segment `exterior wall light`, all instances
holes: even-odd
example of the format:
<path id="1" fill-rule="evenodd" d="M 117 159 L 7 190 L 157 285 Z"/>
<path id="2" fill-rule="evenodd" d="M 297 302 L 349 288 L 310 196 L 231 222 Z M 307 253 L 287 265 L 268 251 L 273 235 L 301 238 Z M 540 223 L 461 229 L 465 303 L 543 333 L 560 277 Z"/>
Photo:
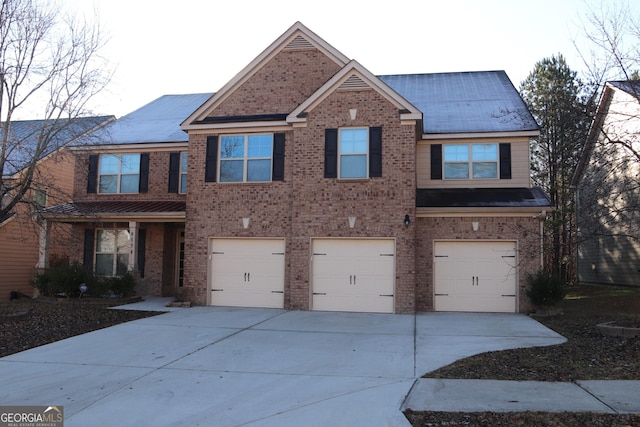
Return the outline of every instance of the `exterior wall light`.
<path id="1" fill-rule="evenodd" d="M 350 229 L 355 227 L 356 217 L 354 216 L 349 216 L 348 219 Z"/>
<path id="2" fill-rule="evenodd" d="M 474 222 L 476 221 L 472 222 L 472 228 L 474 232 L 477 232 L 479 227 L 479 222 Z"/>
<path id="3" fill-rule="evenodd" d="M 405 227 L 409 227 L 409 226 L 411 222 L 410 216 L 407 213 L 404 218 L 404 225 Z"/>
<path id="4" fill-rule="evenodd" d="M 249 227 L 250 219 L 251 218 L 245 217 L 243 219 L 242 217 L 243 228 L 246 229 Z"/>

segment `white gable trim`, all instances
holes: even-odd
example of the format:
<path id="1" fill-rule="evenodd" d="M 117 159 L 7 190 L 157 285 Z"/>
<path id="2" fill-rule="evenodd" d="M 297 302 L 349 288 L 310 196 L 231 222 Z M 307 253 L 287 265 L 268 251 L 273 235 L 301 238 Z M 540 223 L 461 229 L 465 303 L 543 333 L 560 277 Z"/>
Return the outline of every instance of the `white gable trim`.
<path id="1" fill-rule="evenodd" d="M 280 52 L 292 44 L 296 44 L 301 36 L 307 43 L 314 46 L 341 67 L 348 63 L 349 59 L 306 27 L 301 22 L 297 22 L 291 27 L 242 70 L 231 80 L 185 120 L 181 124 L 182 130 L 188 130 L 203 127 L 192 123 L 202 120 L 208 116 L 210 112 L 218 106 L 240 86 L 251 77 Z"/>
<path id="2" fill-rule="evenodd" d="M 348 86 L 354 81 L 359 79 L 363 83 L 379 93 L 386 99 L 402 111 L 400 117 L 403 122 L 414 122 L 422 119 L 422 112 L 417 108 L 374 75 L 356 61 L 352 59 L 347 65 L 293 111 L 287 118 L 287 122 L 297 126 L 303 125 L 306 121 L 306 113 L 312 110 L 332 93 L 343 85 Z"/>

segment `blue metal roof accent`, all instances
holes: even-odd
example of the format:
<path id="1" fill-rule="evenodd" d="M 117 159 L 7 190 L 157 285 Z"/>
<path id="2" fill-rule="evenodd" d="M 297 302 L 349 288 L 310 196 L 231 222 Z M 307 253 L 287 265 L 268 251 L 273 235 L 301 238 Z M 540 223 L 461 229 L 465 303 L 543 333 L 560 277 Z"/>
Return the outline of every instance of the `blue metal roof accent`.
<path id="1" fill-rule="evenodd" d="M 180 125 L 183 121 L 213 95 L 213 92 L 196 94 L 164 95 L 111 123 L 85 139 L 79 142 L 74 146 L 87 145 L 117 145 L 147 143 L 157 143 L 188 142 L 188 134 L 180 129 Z"/>
<path id="2" fill-rule="evenodd" d="M 38 141 L 46 138 L 47 143 L 44 150 L 39 156 L 38 161 L 64 146 L 81 137 L 88 132 L 110 120 L 116 119 L 114 116 L 97 116 L 93 117 L 80 117 L 71 119 L 10 121 L 7 154 L 3 172 L 3 176 L 11 176 L 30 165 L 36 155 Z M 0 135 L 4 132 L 7 124 L 3 122 L 0 126 Z"/>
<path id="3" fill-rule="evenodd" d="M 504 132 L 537 131 L 539 127 L 514 86 L 504 71 L 485 71 L 477 72 L 442 73 L 426 74 L 392 75 L 377 76 L 384 82 L 423 112 L 423 133 L 429 134 Z"/>
<path id="4" fill-rule="evenodd" d="M 445 189 L 417 189 L 416 196 L 416 207 L 423 207 L 430 208 L 441 207 L 450 208 L 454 207 L 471 208 L 486 208 L 490 207 L 511 208 L 551 208 L 552 204 L 541 188 L 537 187 L 531 188 L 467 188 Z"/>

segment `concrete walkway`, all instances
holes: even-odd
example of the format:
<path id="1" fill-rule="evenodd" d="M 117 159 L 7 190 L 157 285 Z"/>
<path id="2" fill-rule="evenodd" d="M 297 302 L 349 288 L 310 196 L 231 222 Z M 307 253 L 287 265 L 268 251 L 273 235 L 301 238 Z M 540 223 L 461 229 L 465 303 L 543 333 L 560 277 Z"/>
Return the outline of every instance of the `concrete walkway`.
<path id="1" fill-rule="evenodd" d="M 409 315 L 309 312 L 218 307 L 193 307 L 130 322 L 68 339 L 0 359 L 0 405 L 64 405 L 65 426 L 134 426 L 144 425 L 179 426 L 410 426 L 400 410 L 407 407 L 418 409 L 432 396 L 445 397 L 440 392 L 460 393 L 455 398 L 461 405 L 454 410 L 463 410 L 464 396 L 475 388 L 448 382 L 433 383 L 429 380 L 415 380 L 422 375 L 464 357 L 486 351 L 563 343 L 565 339 L 525 315 L 505 314 L 434 313 Z M 163 300 L 148 300 L 122 308 L 163 309 Z M 474 386 L 488 396 L 504 385 L 487 383 Z M 589 384 L 596 396 L 599 384 Z M 522 400 L 527 396 L 520 395 L 510 400 Z"/>

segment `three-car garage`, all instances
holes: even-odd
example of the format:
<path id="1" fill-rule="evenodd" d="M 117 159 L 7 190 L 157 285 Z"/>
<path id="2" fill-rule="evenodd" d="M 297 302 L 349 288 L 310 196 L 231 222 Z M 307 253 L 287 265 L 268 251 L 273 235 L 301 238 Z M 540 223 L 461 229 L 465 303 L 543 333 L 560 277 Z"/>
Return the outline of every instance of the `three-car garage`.
<path id="1" fill-rule="evenodd" d="M 392 238 L 311 238 L 309 246 L 309 305 L 311 310 L 332 311 L 394 313 L 396 280 L 396 240 Z M 479 241 L 435 241 L 433 248 L 433 307 L 435 311 L 517 312 L 517 241 Z M 285 281 L 286 243 L 284 238 L 210 238 L 209 305 L 225 306 L 285 308 Z"/>

